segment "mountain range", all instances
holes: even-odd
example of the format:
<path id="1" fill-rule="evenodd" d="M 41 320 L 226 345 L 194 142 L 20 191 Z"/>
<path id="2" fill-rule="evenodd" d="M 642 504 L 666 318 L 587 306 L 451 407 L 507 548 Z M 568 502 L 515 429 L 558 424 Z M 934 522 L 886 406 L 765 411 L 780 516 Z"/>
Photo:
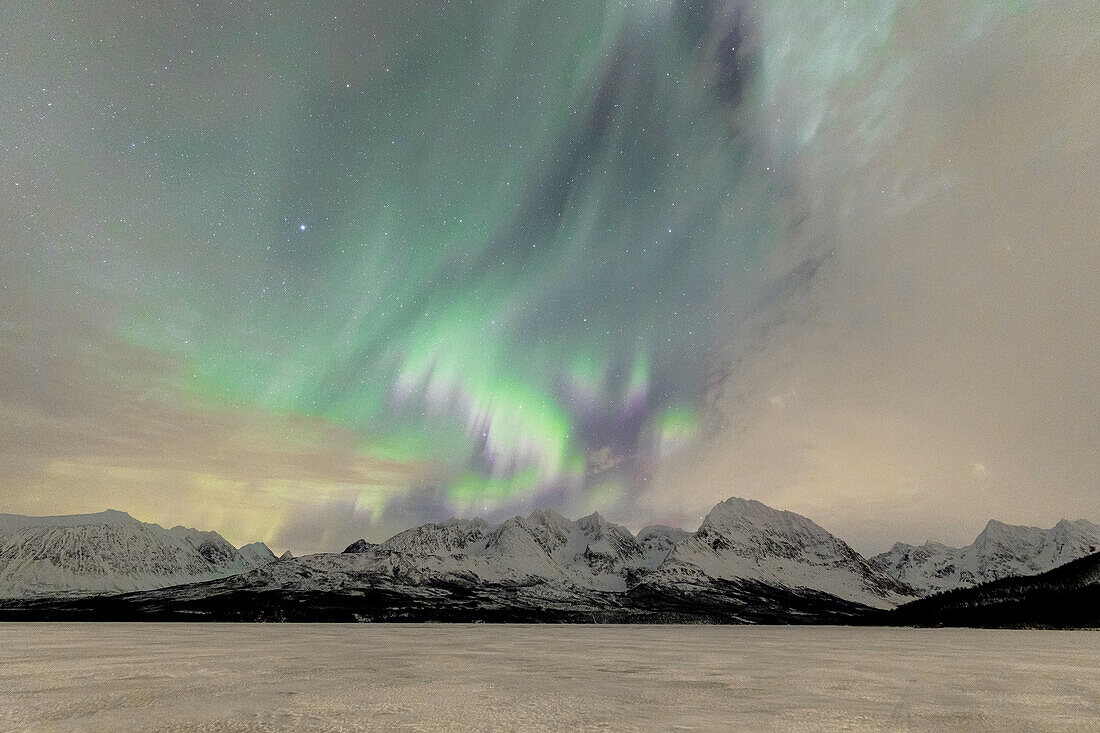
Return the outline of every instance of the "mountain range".
<path id="1" fill-rule="evenodd" d="M 715 506 L 695 532 L 655 525 L 634 534 L 596 513 L 574 521 L 545 510 L 493 524 L 481 519 L 453 519 L 409 529 L 377 544 L 358 539 L 342 552 L 276 558 L 261 542 L 236 549 L 215 533 L 141 523 L 121 512 L 52 518 L 0 517 L 0 599 L 0 618 L 58 618 L 382 621 L 386 620 L 848 623 L 875 617 L 924 595 L 1006 577 L 1039 573 L 1088 554 L 1100 546 L 1100 528 L 1086 521 L 1060 522 L 1050 531 L 991 522 L 972 545 L 957 549 L 929 543 L 919 548 L 901 544 L 868 560 L 807 517 L 733 497 Z"/>
<path id="2" fill-rule="evenodd" d="M 277 559 L 264 543 L 258 542 L 236 548 L 217 533 L 176 526 L 166 529 L 158 525 L 141 522 L 124 512 L 109 510 L 94 514 L 42 517 L 0 514 L 0 598 L 66 597 L 144 590 L 204 581 L 239 574 L 261 566 Z"/>
<path id="3" fill-rule="evenodd" d="M 1070 521 L 1063 519 L 1050 529 L 1008 525 L 995 520 L 990 521 L 972 544 L 961 548 L 954 548 L 930 541 L 918 547 L 897 542 L 888 552 L 872 557 L 870 563 L 883 572 L 910 586 L 922 595 L 961 588 L 1013 576 L 1025 576 L 1041 573 L 1100 550 L 1100 527 L 1086 520 Z"/>

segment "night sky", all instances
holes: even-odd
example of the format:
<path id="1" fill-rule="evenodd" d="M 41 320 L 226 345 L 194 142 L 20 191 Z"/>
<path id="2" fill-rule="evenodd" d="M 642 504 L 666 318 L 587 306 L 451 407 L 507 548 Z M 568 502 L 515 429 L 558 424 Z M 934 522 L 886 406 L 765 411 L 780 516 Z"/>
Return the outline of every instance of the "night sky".
<path id="1" fill-rule="evenodd" d="M 263 539 L 277 549 L 327 550 L 453 515 L 498 519 L 544 507 L 576 517 L 594 510 L 634 528 L 657 521 L 693 528 L 712 503 L 736 494 L 807 514 L 863 549 L 882 550 L 895 540 L 966 542 L 992 517 L 1029 524 L 1100 515 L 1100 349 L 1098 135 L 1090 121 L 1100 109 L 1100 16 L 1088 3 L 764 3 L 706 0 L 623 2 L 139 2 L 6 3 L 0 10 L 0 349 L 0 511 L 43 515 L 120 508 L 144 520 L 216 529 L 237 543 Z"/>

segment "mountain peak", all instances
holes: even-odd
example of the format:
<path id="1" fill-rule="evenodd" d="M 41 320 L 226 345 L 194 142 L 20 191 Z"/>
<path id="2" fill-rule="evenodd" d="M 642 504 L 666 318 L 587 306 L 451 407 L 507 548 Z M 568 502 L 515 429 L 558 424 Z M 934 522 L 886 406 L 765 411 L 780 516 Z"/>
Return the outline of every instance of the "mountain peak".
<path id="1" fill-rule="evenodd" d="M 273 552 L 261 541 L 250 543 L 240 547 L 238 551 L 245 561 L 256 566 L 262 565 L 275 560 L 276 558 Z"/>
<path id="2" fill-rule="evenodd" d="M 788 511 L 775 509 L 758 501 L 732 497 L 716 505 L 705 517 L 699 528 L 699 532 L 708 531 L 729 532 L 735 530 L 758 532 L 772 532 L 787 533 L 807 530 L 825 532 L 820 527 L 804 516 Z"/>
<path id="3" fill-rule="evenodd" d="M 365 539 L 359 539 L 352 543 L 342 551 L 346 554 L 351 552 L 351 554 L 358 553 L 366 553 L 378 546 L 376 544 L 367 542 Z"/>
<path id="4" fill-rule="evenodd" d="M 713 509 L 723 508 L 744 510 L 752 508 L 763 508 L 772 511 L 777 511 L 757 500 L 740 497 L 730 497 L 717 503 Z"/>
<path id="5" fill-rule="evenodd" d="M 600 531 L 606 529 L 612 525 L 601 515 L 597 512 L 593 512 L 592 514 L 578 519 L 576 523 L 584 530 L 589 531 Z"/>
<path id="6" fill-rule="evenodd" d="M 112 509 L 108 509 L 103 511 L 95 513 L 68 515 L 36 516 L 9 514 L 0 514 L 0 527 L 27 527 L 108 525 L 139 524 L 141 523 L 126 512 Z"/>
<path id="7" fill-rule="evenodd" d="M 560 527 L 564 525 L 569 524 L 569 520 L 562 515 L 550 510 L 544 510 L 536 509 L 530 513 L 526 519 L 528 523 Z"/>
<path id="8" fill-rule="evenodd" d="M 757 516 L 768 515 L 778 515 L 785 512 L 775 509 L 755 500 L 736 497 L 731 497 L 714 505 L 706 518 L 726 516 L 740 516 L 753 515 Z"/>
<path id="9" fill-rule="evenodd" d="M 976 539 L 976 544 L 984 544 L 990 542 L 999 542 L 1012 541 L 1026 536 L 1043 532 L 1040 528 L 1018 525 L 1011 525 L 991 518 Z"/>
<path id="10" fill-rule="evenodd" d="M 1097 525 L 1085 519 L 1070 520 L 1063 518 L 1055 526 L 1055 528 L 1064 530 L 1071 529 L 1081 531 L 1094 533 L 1100 531 L 1100 525 Z"/>

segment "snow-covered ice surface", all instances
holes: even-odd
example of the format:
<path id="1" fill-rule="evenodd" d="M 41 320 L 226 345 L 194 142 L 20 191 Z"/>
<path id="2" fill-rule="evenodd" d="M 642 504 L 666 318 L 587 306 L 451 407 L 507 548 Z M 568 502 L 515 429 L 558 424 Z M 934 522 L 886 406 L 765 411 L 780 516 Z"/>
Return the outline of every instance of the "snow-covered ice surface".
<path id="1" fill-rule="evenodd" d="M 226 730 L 563 730 L 1096 730 L 1100 722 L 1100 632 L 948 630 L 817 627 L 395 625 L 55 624 L 0 624 L 0 730 Z"/>

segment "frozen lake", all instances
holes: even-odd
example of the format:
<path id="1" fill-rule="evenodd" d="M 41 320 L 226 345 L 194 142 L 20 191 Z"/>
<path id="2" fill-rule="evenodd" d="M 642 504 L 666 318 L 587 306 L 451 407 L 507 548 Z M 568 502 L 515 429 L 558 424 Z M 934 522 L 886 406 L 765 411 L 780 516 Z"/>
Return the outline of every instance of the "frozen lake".
<path id="1" fill-rule="evenodd" d="M 830 627 L 319 625 L 124 624 L 11 624 L 0 624 L 0 725 L 3 730 L 682 730 L 897 730 L 920 729 L 1029 730 L 1100 730 L 1100 632 L 862 629 Z"/>

